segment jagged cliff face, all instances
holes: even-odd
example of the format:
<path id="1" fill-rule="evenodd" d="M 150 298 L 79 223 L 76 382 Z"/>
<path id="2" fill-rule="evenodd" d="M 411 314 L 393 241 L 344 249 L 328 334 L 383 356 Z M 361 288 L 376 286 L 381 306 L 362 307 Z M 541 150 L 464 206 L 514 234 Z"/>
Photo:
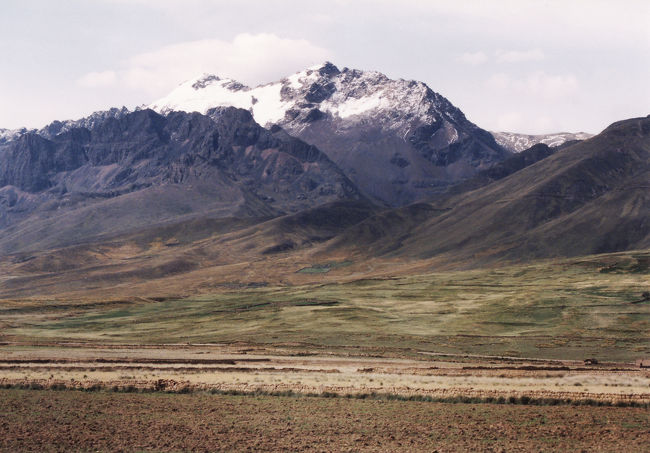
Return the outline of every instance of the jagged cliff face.
<path id="1" fill-rule="evenodd" d="M 472 176 L 509 156 L 494 140 L 493 136 L 467 120 L 461 111 L 422 82 L 390 79 L 379 72 L 348 69 L 340 70 L 330 62 L 298 73 L 277 82 L 252 88 L 232 80 L 206 75 L 184 83 L 167 96 L 153 103 L 150 107 L 162 113 L 180 110 L 206 113 L 213 107 L 232 105 L 249 110 L 259 123 L 266 126 L 279 125 L 293 135 L 313 144 L 326 153 L 367 196 L 390 205 L 403 205 L 440 191 L 452 183 Z"/>
<path id="2" fill-rule="evenodd" d="M 101 115 L 73 124 L 54 123 L 42 133 L 28 132 L 0 146 L 0 228 L 4 228 L 3 237 L 8 238 L 13 230 L 19 231 L 21 222 L 43 223 L 43 228 L 58 222 L 55 218 L 68 219 L 51 230 L 74 232 L 78 237 L 91 236 L 122 228 L 134 228 L 194 215 L 231 216 L 271 216 L 298 211 L 332 201 L 362 198 L 355 186 L 329 158 L 315 147 L 288 135 L 280 129 L 267 130 L 258 125 L 247 111 L 234 108 L 210 109 L 210 116 L 194 113 L 177 112 L 163 117 L 151 110 Z M 87 232 L 84 227 L 91 224 L 95 225 Z"/>

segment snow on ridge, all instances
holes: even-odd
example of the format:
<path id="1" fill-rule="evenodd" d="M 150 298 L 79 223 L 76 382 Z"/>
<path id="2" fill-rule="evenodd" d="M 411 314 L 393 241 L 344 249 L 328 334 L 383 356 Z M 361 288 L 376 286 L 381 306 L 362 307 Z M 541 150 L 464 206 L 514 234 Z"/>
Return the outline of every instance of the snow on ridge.
<path id="1" fill-rule="evenodd" d="M 0 144 L 8 142 L 13 140 L 29 131 L 25 128 L 20 128 L 18 129 L 0 129 Z"/>
<path id="2" fill-rule="evenodd" d="M 221 79 L 215 76 L 208 75 L 204 75 L 197 79 L 192 79 L 183 83 L 176 88 L 171 93 L 150 105 L 149 108 L 163 113 L 174 110 L 189 111 L 196 111 L 204 114 L 209 108 L 223 106 L 233 106 L 241 108 L 248 108 L 250 105 L 250 95 L 248 95 L 246 90 L 232 91 L 226 88 L 231 79 Z"/>
<path id="3" fill-rule="evenodd" d="M 309 68 L 306 70 L 298 72 L 290 76 L 285 79 L 288 83 L 289 87 L 293 89 L 298 90 L 309 83 L 313 83 L 317 81 L 319 77 L 318 69 L 322 68 L 322 64 L 321 66 Z"/>
<path id="4" fill-rule="evenodd" d="M 174 110 L 206 112 L 211 108 L 231 106 L 248 110 L 259 124 L 267 127 L 272 124 L 291 122 L 285 116 L 288 110 L 307 112 L 314 108 L 332 116 L 350 122 L 363 121 L 369 117 L 392 129 L 403 129 L 414 121 L 435 122 L 441 117 L 451 122 L 458 121 L 445 103 L 445 99 L 439 96 L 430 97 L 431 91 L 424 83 L 400 79 L 394 80 L 377 71 L 363 71 L 345 68 L 340 70 L 328 61 L 308 68 L 277 81 L 251 88 L 230 79 L 222 79 L 215 75 L 203 74 L 180 85 L 168 95 L 148 106 L 162 114 Z"/>
<path id="5" fill-rule="evenodd" d="M 522 134 L 510 132 L 491 132 L 498 144 L 507 149 L 514 152 L 520 152 L 536 144 L 541 143 L 545 144 L 550 147 L 560 146 L 568 141 L 575 140 L 586 140 L 594 135 L 583 132 L 572 133 L 566 132 L 534 135 L 528 134 Z"/>
<path id="6" fill-rule="evenodd" d="M 322 102 L 319 108 L 343 119 L 347 119 L 357 116 L 372 116 L 373 112 L 383 115 L 386 111 L 399 112 L 400 116 L 408 116 L 423 119 L 427 116 L 430 106 L 425 102 L 426 94 L 426 86 L 423 84 L 413 87 L 411 83 L 403 80 L 389 80 L 382 74 L 374 72 L 366 72 L 350 81 L 337 80 L 336 84 L 337 90 L 330 98 Z M 398 117 L 391 120 L 399 122 Z"/>

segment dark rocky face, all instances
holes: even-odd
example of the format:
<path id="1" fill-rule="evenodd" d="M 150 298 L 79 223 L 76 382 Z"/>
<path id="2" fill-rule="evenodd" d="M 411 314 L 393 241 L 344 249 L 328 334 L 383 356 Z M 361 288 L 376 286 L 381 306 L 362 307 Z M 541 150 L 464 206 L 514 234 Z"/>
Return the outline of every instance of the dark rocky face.
<path id="1" fill-rule="evenodd" d="M 40 215 L 56 206 L 71 209 L 100 200 L 136 197 L 143 191 L 169 191 L 173 185 L 186 192 L 174 203 L 185 203 L 181 197 L 187 196 L 187 208 L 180 209 L 185 215 L 215 208 L 209 198 L 202 205 L 194 203 L 197 189 L 207 194 L 215 190 L 223 212 L 266 213 L 296 212 L 304 208 L 342 199 L 360 199 L 361 195 L 353 184 L 330 159 L 315 147 L 290 136 L 280 128 L 269 131 L 257 125 L 248 111 L 234 108 L 223 108 L 211 111 L 211 117 L 196 113 L 174 112 L 164 117 L 151 110 L 142 110 L 122 115 L 112 115 L 96 121 L 88 128 L 57 124 L 47 129 L 48 133 L 57 130 L 63 131 L 48 138 L 35 132 L 25 134 L 0 146 L 0 226 L 7 226 L 33 215 Z M 127 204 L 123 206 L 124 212 L 135 209 Z M 142 218 L 145 223 L 154 219 Z"/>

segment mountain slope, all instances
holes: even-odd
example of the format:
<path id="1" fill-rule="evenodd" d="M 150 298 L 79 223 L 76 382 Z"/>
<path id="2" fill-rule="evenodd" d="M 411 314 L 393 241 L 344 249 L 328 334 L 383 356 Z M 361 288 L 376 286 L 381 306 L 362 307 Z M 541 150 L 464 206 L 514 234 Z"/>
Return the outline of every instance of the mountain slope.
<path id="1" fill-rule="evenodd" d="M 313 144 L 326 153 L 367 196 L 392 206 L 404 205 L 440 191 L 449 184 L 470 177 L 511 155 L 497 144 L 491 134 L 481 129 L 466 119 L 463 113 L 446 99 L 421 82 L 390 79 L 379 72 L 348 69 L 340 70 L 329 62 L 298 73 L 274 83 L 251 88 L 229 79 L 222 79 L 213 75 L 205 75 L 184 83 L 167 96 L 153 103 L 150 107 L 162 113 L 180 110 L 207 113 L 213 107 L 231 105 L 249 110 L 259 123 L 266 126 L 280 125 L 291 134 Z"/>
<path id="2" fill-rule="evenodd" d="M 650 125 L 650 117 L 626 120 L 613 124 L 597 136 L 569 147 L 489 185 L 445 200 L 428 208 L 432 212 L 422 219 L 423 209 L 418 210 L 418 221 L 409 221 L 413 216 L 403 209 L 399 211 L 401 217 L 407 218 L 386 227 L 388 213 L 372 217 L 351 229 L 331 244 L 331 250 L 352 247 L 374 256 L 387 254 L 408 257 L 428 258 L 436 256 L 449 262 L 474 266 L 499 259 L 518 260 L 558 256 L 570 256 L 646 248 L 650 247 Z M 384 234 L 367 234 L 374 230 Z"/>
<path id="3" fill-rule="evenodd" d="M 479 172 L 473 177 L 451 186 L 442 196 L 447 197 L 483 187 L 493 182 L 504 178 L 518 171 L 552 155 L 559 150 L 559 147 L 552 148 L 542 143 L 534 145 L 530 148 L 515 154 L 490 168 Z"/>
<path id="4" fill-rule="evenodd" d="M 69 127 L 50 138 L 30 132 L 0 146 L 0 251 L 37 250 L 125 232 L 136 228 L 200 216 L 223 217 L 271 217 L 342 199 L 362 199 L 358 190 L 328 158 L 316 148 L 288 135 L 278 128 L 271 132 L 259 126 L 247 111 L 233 108 L 211 110 L 211 116 L 179 112 L 163 117 L 150 109 L 99 118 L 89 127 Z"/>

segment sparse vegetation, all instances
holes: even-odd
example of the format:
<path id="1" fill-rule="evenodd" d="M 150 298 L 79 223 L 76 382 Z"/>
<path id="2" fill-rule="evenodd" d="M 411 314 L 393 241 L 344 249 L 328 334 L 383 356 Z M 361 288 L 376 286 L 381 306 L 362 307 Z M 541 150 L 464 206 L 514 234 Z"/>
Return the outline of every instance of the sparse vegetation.
<path id="1" fill-rule="evenodd" d="M 292 390 L 274 391 L 265 390 L 260 388 L 252 390 L 223 390 L 215 388 L 206 390 L 186 385 L 173 388 L 160 388 L 138 387 L 134 385 L 114 386 L 107 387 L 100 384 L 95 384 L 84 387 L 67 386 L 63 383 L 44 385 L 35 382 L 20 384 L 3 384 L 0 388 L 7 390 L 40 390 L 127 393 L 143 393 L 160 392 L 168 394 L 206 394 L 228 396 L 276 397 L 291 398 L 334 398 L 383 401 L 412 401 L 432 403 L 461 404 L 499 404 L 545 406 L 560 406 L 564 405 L 579 406 L 618 407 L 650 408 L 650 403 L 644 402 L 620 400 L 614 402 L 600 399 L 581 398 L 577 399 L 565 398 L 537 398 L 526 395 L 505 397 L 486 397 L 461 395 L 445 397 L 417 394 L 406 395 L 391 393 L 349 393 L 341 394 L 336 392 L 326 391 L 320 393 L 312 392 L 301 393 Z"/>

